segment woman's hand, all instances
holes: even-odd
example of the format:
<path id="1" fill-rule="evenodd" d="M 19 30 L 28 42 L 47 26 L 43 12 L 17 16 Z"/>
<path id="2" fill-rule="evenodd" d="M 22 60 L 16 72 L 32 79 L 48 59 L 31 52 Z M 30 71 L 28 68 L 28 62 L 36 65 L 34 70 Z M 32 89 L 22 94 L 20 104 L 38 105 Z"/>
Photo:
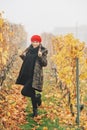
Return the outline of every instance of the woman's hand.
<path id="1" fill-rule="evenodd" d="M 42 57 L 42 53 L 39 49 L 38 54 L 39 55 L 37 56 Z"/>

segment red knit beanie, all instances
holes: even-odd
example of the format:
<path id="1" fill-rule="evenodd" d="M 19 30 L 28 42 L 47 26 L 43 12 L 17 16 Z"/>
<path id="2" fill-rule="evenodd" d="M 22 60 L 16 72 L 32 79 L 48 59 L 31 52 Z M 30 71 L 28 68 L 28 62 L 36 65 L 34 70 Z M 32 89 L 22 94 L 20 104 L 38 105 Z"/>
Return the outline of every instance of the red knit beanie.
<path id="1" fill-rule="evenodd" d="M 41 43 L 42 40 L 40 36 L 38 35 L 33 35 L 31 38 L 31 42 L 35 42 L 34 41 Z"/>

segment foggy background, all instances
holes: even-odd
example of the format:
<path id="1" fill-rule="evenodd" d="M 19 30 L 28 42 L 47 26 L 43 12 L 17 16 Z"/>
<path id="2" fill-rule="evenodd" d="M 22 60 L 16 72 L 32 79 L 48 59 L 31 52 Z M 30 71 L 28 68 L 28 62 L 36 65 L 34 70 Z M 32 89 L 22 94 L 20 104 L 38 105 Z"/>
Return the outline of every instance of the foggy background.
<path id="1" fill-rule="evenodd" d="M 74 35 L 83 41 L 87 42 L 87 14 L 86 16 L 87 8 L 87 0 L 4 0 L 0 0 L 0 11 L 4 11 L 4 17 L 13 23 L 20 24 L 24 25 L 25 28 L 28 33 L 28 35 L 29 37 L 34 34 L 40 34 L 44 32 L 52 33 L 57 35 L 62 34 L 70 33 L 74 33 Z"/>

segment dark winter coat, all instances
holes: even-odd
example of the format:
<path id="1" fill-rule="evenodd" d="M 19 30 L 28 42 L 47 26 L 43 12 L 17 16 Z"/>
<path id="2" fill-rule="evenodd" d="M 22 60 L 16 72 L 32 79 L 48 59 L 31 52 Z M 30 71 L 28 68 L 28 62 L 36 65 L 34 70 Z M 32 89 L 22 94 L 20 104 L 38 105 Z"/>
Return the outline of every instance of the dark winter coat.
<path id="1" fill-rule="evenodd" d="M 21 58 L 23 59 L 23 63 L 18 77 L 16 82 L 17 84 L 21 84 L 25 86 L 27 88 L 27 92 L 29 87 L 29 86 L 35 89 L 36 90 L 41 92 L 43 87 L 43 67 L 47 66 L 47 53 L 48 53 L 47 49 L 42 46 L 41 47 L 42 56 L 40 57 L 38 57 L 38 51 L 39 47 L 38 46 L 35 50 L 32 46 L 31 44 L 27 52 L 25 57 Z M 25 95 L 27 96 L 26 93 Z"/>

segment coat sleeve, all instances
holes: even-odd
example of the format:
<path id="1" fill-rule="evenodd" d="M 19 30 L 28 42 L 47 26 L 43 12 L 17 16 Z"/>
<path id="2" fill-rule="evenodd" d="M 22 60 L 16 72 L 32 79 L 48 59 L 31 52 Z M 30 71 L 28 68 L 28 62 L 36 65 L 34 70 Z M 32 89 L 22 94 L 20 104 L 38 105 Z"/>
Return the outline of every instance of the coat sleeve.
<path id="1" fill-rule="evenodd" d="M 24 62 L 24 58 L 25 60 L 26 55 L 20 55 L 20 57 Z"/>
<path id="2" fill-rule="evenodd" d="M 48 51 L 47 49 L 44 53 L 43 52 L 41 57 L 38 57 L 38 59 L 40 63 L 41 66 L 43 67 L 47 66 L 47 57 Z"/>
<path id="3" fill-rule="evenodd" d="M 24 51 L 20 56 L 20 58 L 24 61 L 25 58 L 28 51 L 29 51 L 30 45 L 29 47 L 24 50 Z"/>

